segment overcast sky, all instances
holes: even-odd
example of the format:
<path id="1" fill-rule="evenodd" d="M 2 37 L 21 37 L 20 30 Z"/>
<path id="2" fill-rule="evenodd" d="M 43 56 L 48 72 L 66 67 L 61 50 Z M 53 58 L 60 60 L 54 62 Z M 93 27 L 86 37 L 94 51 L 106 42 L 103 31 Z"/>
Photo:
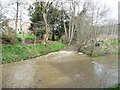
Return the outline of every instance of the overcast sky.
<path id="1" fill-rule="evenodd" d="M 111 9 L 111 13 L 110 17 L 114 19 L 118 19 L 118 3 L 120 0 L 102 0 L 107 6 L 107 7 Z"/>
<path id="2" fill-rule="evenodd" d="M 108 9 L 109 8 L 110 9 L 110 13 L 109 18 L 116 19 L 117 21 L 118 17 L 118 3 L 120 0 L 100 0 L 100 2 L 106 5 Z M 16 8 L 16 5 L 14 4 L 10 6 L 8 6 L 8 3 L 15 2 L 15 0 L 0 0 L 0 3 L 1 1 L 3 5 L 6 6 L 6 4 L 8 8 L 4 11 L 8 11 L 6 13 L 7 18 L 12 18 L 10 19 L 15 18 L 15 10 L 12 8 Z M 29 3 L 33 3 L 31 2 L 35 0 L 24 0 L 22 1 L 27 2 L 27 3 L 24 7 L 23 5 L 21 9 L 22 9 L 22 16 L 24 20 L 24 21 L 28 21 L 29 20 L 28 11 L 27 12 L 28 5 L 27 4 Z M 27 10 L 23 10 L 24 8 Z"/>

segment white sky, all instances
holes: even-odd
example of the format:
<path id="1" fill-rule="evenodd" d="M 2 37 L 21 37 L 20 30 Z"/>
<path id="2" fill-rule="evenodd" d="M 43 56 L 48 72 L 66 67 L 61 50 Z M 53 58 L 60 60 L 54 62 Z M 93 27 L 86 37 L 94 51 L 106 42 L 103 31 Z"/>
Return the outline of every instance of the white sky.
<path id="1" fill-rule="evenodd" d="M 111 9 L 111 12 L 110 17 L 117 20 L 118 18 L 118 3 L 120 0 L 102 0 L 107 6 L 107 7 Z"/>
<path id="2" fill-rule="evenodd" d="M 110 12 L 111 10 L 109 17 L 110 18 L 117 20 L 118 20 L 118 3 L 120 0 L 99 0 L 99 1 L 107 6 L 107 8 L 110 8 Z M 7 18 L 12 18 L 10 19 L 15 18 L 15 10 L 13 9 L 12 8 L 12 7 L 16 7 L 17 6 L 13 5 L 11 6 L 6 9 L 7 13 L 6 14 Z M 26 4 L 26 10 L 22 10 L 22 16 L 24 20 L 24 21 L 28 21 L 29 20 L 27 8 L 28 7 Z M 14 0 L 0 0 L 0 4 L 2 2 L 4 6 L 9 3 L 14 2 L 16 1 Z M 24 2 L 30 3 L 35 0 L 23 0 Z M 95 0 L 95 1 L 96 1 L 97 0 Z M 22 9 L 23 9 L 23 8 L 22 7 Z M 7 10 L 8 10 L 8 11 L 7 12 Z M 21 0 L 21 1 L 22 1 L 22 0 Z M 10 7 L 11 7 L 11 8 L 10 8 Z"/>

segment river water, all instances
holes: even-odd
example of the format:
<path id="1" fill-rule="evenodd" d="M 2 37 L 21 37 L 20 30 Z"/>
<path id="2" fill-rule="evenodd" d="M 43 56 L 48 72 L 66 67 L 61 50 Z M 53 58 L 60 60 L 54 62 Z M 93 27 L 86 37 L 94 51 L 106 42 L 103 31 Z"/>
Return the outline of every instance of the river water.
<path id="1" fill-rule="evenodd" d="M 6 64 L 2 65 L 2 87 L 5 88 L 101 88 L 110 86 L 116 83 L 118 83 L 118 56 L 116 55 L 109 55 L 101 57 L 94 57 L 96 58 L 85 56 L 87 55 L 80 54 L 74 51 L 61 51 L 57 52 L 54 52 L 47 55 L 24 61 L 20 61 L 20 62 Z"/>

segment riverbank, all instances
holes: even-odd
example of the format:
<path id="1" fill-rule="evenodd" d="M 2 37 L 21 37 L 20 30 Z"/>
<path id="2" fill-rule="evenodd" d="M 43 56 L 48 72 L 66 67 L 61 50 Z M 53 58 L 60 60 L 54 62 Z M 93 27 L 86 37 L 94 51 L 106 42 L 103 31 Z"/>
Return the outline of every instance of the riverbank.
<path id="1" fill-rule="evenodd" d="M 118 40 L 101 40 L 103 41 L 99 41 L 100 46 L 99 44 L 99 46 L 95 46 L 94 50 L 92 54 L 93 57 L 104 56 L 104 55 L 113 54 L 118 54 L 119 53 L 118 50 Z M 81 52 L 89 56 L 90 54 L 90 50 L 87 48 L 85 48 L 81 50 Z"/>
<path id="2" fill-rule="evenodd" d="M 120 83 L 118 84 L 116 84 L 112 86 L 105 90 L 120 90 Z"/>
<path id="3" fill-rule="evenodd" d="M 47 45 L 39 44 L 21 44 L 7 45 L 2 45 L 2 62 L 3 64 L 6 63 L 14 62 L 28 59 L 43 55 L 47 54 L 51 52 L 54 52 L 59 50 L 65 46 L 63 43 L 59 42 L 53 42 L 49 43 L 45 44 Z"/>

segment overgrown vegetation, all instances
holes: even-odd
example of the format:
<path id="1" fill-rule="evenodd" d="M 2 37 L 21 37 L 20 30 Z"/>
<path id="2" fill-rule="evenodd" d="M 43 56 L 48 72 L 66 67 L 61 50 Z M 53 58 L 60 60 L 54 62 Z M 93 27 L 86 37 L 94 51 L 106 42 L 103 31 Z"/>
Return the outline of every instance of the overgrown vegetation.
<path id="1" fill-rule="evenodd" d="M 53 43 L 49 43 L 45 45 L 41 44 L 21 44 L 7 45 L 2 45 L 2 63 L 8 63 L 22 60 L 26 60 L 27 59 L 36 57 L 42 55 L 52 52 L 57 51 L 66 45 L 62 44 L 64 43 L 58 42 L 51 42 Z"/>
<path id="2" fill-rule="evenodd" d="M 119 53 L 118 50 L 118 40 L 101 40 L 103 41 L 99 41 L 100 46 L 95 46 L 95 47 L 91 56 L 103 56 L 107 54 L 118 54 Z M 80 51 L 88 55 L 90 55 L 89 47 L 85 48 L 84 48 Z"/>
<path id="3" fill-rule="evenodd" d="M 13 44 L 17 43 L 17 41 L 15 37 L 15 33 L 13 29 L 9 27 L 7 22 L 9 21 L 7 20 L 2 20 L 0 24 L 1 28 L 0 37 L 2 41 L 2 44 Z"/>
<path id="4" fill-rule="evenodd" d="M 104 90 L 120 90 L 120 84 L 116 84 L 112 86 Z"/>

